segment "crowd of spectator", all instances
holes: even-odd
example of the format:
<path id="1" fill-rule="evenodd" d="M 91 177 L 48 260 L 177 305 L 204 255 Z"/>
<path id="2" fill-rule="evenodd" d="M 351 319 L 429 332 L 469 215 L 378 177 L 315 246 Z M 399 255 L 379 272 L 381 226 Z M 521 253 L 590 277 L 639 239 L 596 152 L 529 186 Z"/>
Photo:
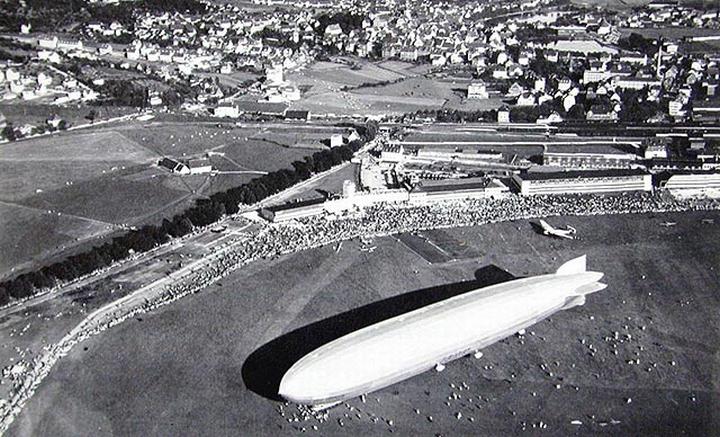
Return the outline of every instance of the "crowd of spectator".
<path id="1" fill-rule="evenodd" d="M 380 236 L 411 231 L 478 225 L 496 222 L 564 215 L 630 214 L 656 212 L 673 212 L 720 209 L 720 200 L 706 199 L 678 199 L 658 193 L 621 193 L 613 195 L 573 195 L 525 196 L 513 195 L 500 199 L 468 200 L 421 205 L 384 203 L 342 217 L 323 215 L 306 218 L 285 224 L 269 224 L 261 233 L 217 257 L 214 264 L 196 272 L 194 278 L 180 282 L 168 288 L 162 300 L 170 300 L 202 288 L 240 266 L 262 258 L 269 258 L 365 236 Z M 154 308 L 158 302 L 147 303 Z"/>

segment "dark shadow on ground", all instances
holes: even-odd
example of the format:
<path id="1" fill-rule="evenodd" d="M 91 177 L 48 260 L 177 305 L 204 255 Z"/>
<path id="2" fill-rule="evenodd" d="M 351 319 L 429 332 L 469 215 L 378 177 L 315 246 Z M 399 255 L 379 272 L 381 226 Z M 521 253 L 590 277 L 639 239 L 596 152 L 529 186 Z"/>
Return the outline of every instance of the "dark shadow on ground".
<path id="1" fill-rule="evenodd" d="M 243 381 L 248 389 L 264 397 L 274 400 L 282 400 L 278 394 L 281 379 L 293 364 L 307 354 L 325 344 L 354 331 L 407 312 L 479 288 L 515 279 L 513 275 L 492 264 L 475 271 L 475 280 L 459 282 L 413 291 L 369 304 L 328 318 L 311 324 L 285 334 L 265 344 L 253 352 L 244 363 L 242 369 Z"/>
<path id="2" fill-rule="evenodd" d="M 534 221 L 530 221 L 529 223 L 532 228 L 536 233 L 540 235 L 544 235 L 544 231 L 542 225 L 538 222 Z"/>

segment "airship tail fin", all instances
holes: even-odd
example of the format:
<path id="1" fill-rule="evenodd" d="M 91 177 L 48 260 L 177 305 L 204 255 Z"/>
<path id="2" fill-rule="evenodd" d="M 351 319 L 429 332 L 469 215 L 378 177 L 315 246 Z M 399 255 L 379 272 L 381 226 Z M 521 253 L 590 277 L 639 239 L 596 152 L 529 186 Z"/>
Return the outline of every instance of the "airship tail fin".
<path id="1" fill-rule="evenodd" d="M 607 284 L 600 282 L 593 282 L 582 286 L 575 290 L 575 294 L 583 296 L 589 294 L 602 290 L 607 288 Z"/>
<path id="2" fill-rule="evenodd" d="M 566 262 L 559 267 L 556 272 L 557 275 L 567 275 L 586 272 L 586 254 Z"/>

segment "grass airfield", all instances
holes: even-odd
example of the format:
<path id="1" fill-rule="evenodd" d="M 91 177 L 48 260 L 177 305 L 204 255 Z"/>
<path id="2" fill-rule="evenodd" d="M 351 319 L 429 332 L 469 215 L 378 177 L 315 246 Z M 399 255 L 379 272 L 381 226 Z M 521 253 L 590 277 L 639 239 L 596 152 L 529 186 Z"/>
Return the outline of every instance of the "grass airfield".
<path id="1" fill-rule="evenodd" d="M 90 131 L 67 132 L 5 144 L 0 153 L 0 231 L 0 241 L 7 250 L 0 257 L 0 277 L 12 276 L 18 271 L 58 258 L 90 243 L 98 243 L 102 237 L 117 231 L 120 227 L 159 223 L 163 217 L 170 217 L 192 205 L 195 199 L 238 186 L 258 176 L 252 171 L 270 171 L 290 167 L 291 162 L 311 154 L 317 150 L 290 147 L 263 139 L 264 129 L 248 128 L 213 123 L 131 122 L 98 128 Z M 205 156 L 211 153 L 210 161 L 222 174 L 177 176 L 157 166 L 157 161 L 165 155 L 179 159 Z M 328 136 L 336 129 L 319 127 L 314 133 Z M 287 125 L 289 132 L 294 125 Z"/>
<path id="2" fill-rule="evenodd" d="M 720 212 L 555 218 L 551 224 L 576 226 L 581 239 L 574 241 L 552 239 L 535 234 L 526 220 L 421 234 L 457 260 L 430 263 L 422 245 L 408 245 L 394 237 L 376 238 L 374 253 L 362 252 L 358 241 L 325 247 L 251 264 L 203 291 L 105 332 L 77 346 L 52 371 L 10 429 L 9 435 L 296 435 L 302 430 L 319 435 L 505 435 L 523 430 L 553 434 L 672 435 L 711 435 L 718 426 L 720 321 L 718 289 Z M 589 297 L 586 305 L 559 313 L 533 327 L 523 336 L 514 336 L 485 349 L 483 359 L 464 358 L 450 364 L 443 373 L 429 372 L 330 410 L 326 421 L 294 419 L 297 410 L 273 399 L 278 378 L 298 358 L 325 341 L 394 314 L 503 279 L 513 277 L 553 272 L 563 261 L 587 253 L 591 269 L 603 271 L 609 288 Z M 676 221 L 676 227 L 659 226 L 663 221 Z M 715 224 L 701 224 L 702 218 L 714 218 Z"/>

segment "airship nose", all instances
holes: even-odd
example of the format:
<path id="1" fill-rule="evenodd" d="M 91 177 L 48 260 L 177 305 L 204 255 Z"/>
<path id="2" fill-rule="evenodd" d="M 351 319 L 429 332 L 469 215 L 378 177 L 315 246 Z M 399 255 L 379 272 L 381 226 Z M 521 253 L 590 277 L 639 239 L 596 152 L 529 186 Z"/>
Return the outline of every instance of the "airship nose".
<path id="1" fill-rule="evenodd" d="M 278 394 L 285 399 L 291 401 L 295 401 L 297 398 L 297 385 L 295 379 L 292 375 L 285 375 L 282 379 L 279 387 Z"/>

